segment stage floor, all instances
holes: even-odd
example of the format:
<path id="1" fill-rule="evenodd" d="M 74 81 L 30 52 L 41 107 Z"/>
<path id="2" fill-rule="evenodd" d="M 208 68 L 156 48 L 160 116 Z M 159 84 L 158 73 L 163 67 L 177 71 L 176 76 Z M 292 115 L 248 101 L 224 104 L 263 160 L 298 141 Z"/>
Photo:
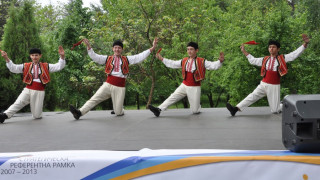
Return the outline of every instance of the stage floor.
<path id="1" fill-rule="evenodd" d="M 91 111 L 87 114 L 76 121 L 70 112 L 44 112 L 42 120 L 33 120 L 30 113 L 19 113 L 10 119 L 7 119 L 4 124 L 0 124 L 0 135 L 1 141 L 0 153 L 9 152 L 24 152 L 45 151 L 68 150 L 139 150 L 144 148 L 155 149 L 223 149 L 246 150 L 285 150 L 281 140 L 282 132 L 281 122 L 282 114 L 272 114 L 269 107 L 251 107 L 242 112 L 238 112 L 236 116 L 232 118 L 227 108 L 204 108 L 201 113 L 197 115 L 193 115 L 189 109 L 170 109 L 161 113 L 160 117 L 156 117 L 148 110 L 126 110 L 124 116 L 118 117 L 110 114 L 110 111 Z"/>

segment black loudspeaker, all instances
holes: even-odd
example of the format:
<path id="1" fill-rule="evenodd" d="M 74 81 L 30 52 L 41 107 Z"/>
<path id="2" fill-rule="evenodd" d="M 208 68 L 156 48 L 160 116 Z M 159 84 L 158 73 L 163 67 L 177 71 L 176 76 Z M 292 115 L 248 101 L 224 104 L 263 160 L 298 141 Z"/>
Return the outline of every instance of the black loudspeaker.
<path id="1" fill-rule="evenodd" d="M 312 95 L 290 95 L 286 96 L 283 100 L 282 129 L 282 141 L 285 147 L 291 151 L 295 152 L 314 153 L 320 153 L 320 94 L 314 94 Z"/>

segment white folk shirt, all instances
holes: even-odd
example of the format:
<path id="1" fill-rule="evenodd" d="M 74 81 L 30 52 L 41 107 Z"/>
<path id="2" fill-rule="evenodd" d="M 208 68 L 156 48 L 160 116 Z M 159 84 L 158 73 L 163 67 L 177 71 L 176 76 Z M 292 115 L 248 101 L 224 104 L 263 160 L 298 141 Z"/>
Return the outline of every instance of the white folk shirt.
<path id="1" fill-rule="evenodd" d="M 284 55 L 285 59 L 285 62 L 290 62 L 294 60 L 300 56 L 306 48 L 303 45 L 299 47 L 299 48 L 292 52 Z M 250 54 L 249 54 L 246 56 L 250 64 L 258 66 L 262 66 L 263 60 L 264 57 L 256 58 Z M 272 63 L 272 60 L 268 60 L 267 64 L 266 65 L 267 70 L 276 71 L 277 71 L 277 67 L 279 66 L 278 61 L 274 61 L 273 65 L 274 66 L 269 69 L 270 63 Z"/>
<path id="2" fill-rule="evenodd" d="M 7 68 L 13 73 L 23 73 L 23 64 L 17 64 L 19 65 L 14 64 L 10 59 L 10 61 L 6 63 Z M 56 72 L 61 70 L 65 67 L 66 61 L 60 58 L 58 62 L 59 63 L 53 64 L 49 64 L 49 72 Z M 39 77 L 41 73 L 41 69 L 39 65 L 38 64 L 38 68 L 39 76 L 37 77 Z M 38 82 L 41 83 L 40 79 L 38 78 L 37 79 L 33 79 L 34 82 Z M 33 69 L 31 69 L 31 73 L 33 74 Z"/>
<path id="3" fill-rule="evenodd" d="M 129 56 L 125 56 L 128 58 L 129 64 L 129 65 L 133 64 L 137 64 L 140 63 L 147 58 L 150 54 L 150 49 L 148 49 L 136 55 Z M 88 51 L 88 53 L 89 57 L 95 62 L 99 64 L 105 64 L 108 57 L 108 55 L 100 55 L 95 53 L 92 48 Z M 113 69 L 110 75 L 123 78 L 125 78 L 128 76 L 123 74 L 121 69 L 120 67 L 120 71 L 116 72 Z M 119 65 L 121 68 L 122 62 L 122 61 L 121 60 Z M 114 66 L 114 61 L 113 64 Z"/>
<path id="4" fill-rule="evenodd" d="M 175 69 L 182 68 L 181 63 L 182 59 L 178 60 L 179 61 L 172 60 L 165 58 L 164 57 L 163 62 L 165 65 L 167 67 Z M 221 64 L 220 60 L 212 62 L 207 60 L 205 60 L 205 68 L 209 70 L 214 70 L 218 69 L 222 66 L 222 62 Z M 192 64 L 192 68 L 191 73 L 192 73 L 196 70 L 195 59 L 193 59 Z M 190 57 L 187 62 L 186 67 L 189 67 L 189 64 L 191 61 Z M 186 68 L 186 69 L 188 72 L 190 71 Z"/>

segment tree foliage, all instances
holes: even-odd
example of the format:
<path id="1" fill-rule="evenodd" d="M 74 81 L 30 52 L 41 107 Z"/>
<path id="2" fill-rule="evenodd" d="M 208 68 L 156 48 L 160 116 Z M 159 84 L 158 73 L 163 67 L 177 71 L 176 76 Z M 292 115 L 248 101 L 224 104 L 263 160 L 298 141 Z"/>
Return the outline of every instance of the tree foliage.
<path id="1" fill-rule="evenodd" d="M 166 58 L 178 60 L 186 56 L 186 44 L 190 41 L 198 42 L 200 48 L 198 56 L 203 57 L 210 61 L 216 61 L 220 52 L 225 52 L 225 63 L 218 71 L 207 71 L 206 78 L 202 83 L 202 107 L 215 107 L 224 106 L 227 100 L 234 104 L 239 102 L 255 89 L 261 80 L 259 67 L 252 66 L 241 52 L 239 47 L 244 42 L 255 40 L 261 44 L 254 46 L 246 46 L 247 51 L 256 57 L 262 57 L 268 55 L 267 43 L 271 38 L 280 41 L 282 54 L 290 53 L 302 44 L 301 34 L 306 33 L 311 37 L 311 42 L 308 48 L 298 59 L 288 64 L 289 72 L 281 81 L 281 96 L 294 93 L 305 94 L 311 94 L 320 93 L 319 69 L 320 29 L 319 10 L 320 2 L 312 0 L 256 0 L 252 1 L 242 0 L 202 0 L 198 1 L 182 0 L 102 0 L 102 7 L 82 8 L 82 0 L 71 0 L 67 5 L 56 7 L 51 6 L 37 7 L 37 14 L 36 21 L 41 30 L 40 35 L 47 58 L 50 62 L 56 62 L 58 58 L 57 47 L 62 44 L 66 51 L 67 66 L 63 71 L 53 74 L 53 81 L 49 84 L 46 100 L 46 109 L 66 109 L 68 104 L 74 104 L 80 106 L 93 95 L 105 79 L 104 66 L 95 64 L 87 55 L 86 48 L 82 45 L 71 51 L 72 45 L 84 37 L 89 39 L 96 54 L 112 55 L 112 42 L 118 38 L 124 41 L 124 54 L 131 55 L 139 53 L 151 47 L 154 38 L 159 37 L 158 47 L 163 49 L 161 53 Z M 181 70 L 166 68 L 161 61 L 155 59 L 155 54 L 151 54 L 143 63 L 130 66 L 130 75 L 127 80 L 125 105 L 139 108 L 150 103 L 158 104 L 165 100 L 182 82 Z M 8 38 L 12 41 L 27 35 L 27 30 L 19 31 L 19 28 L 6 28 L 2 48 L 9 52 L 11 57 L 19 60 L 15 62 L 22 62 L 14 56 L 21 55 L 25 57 L 31 40 L 25 40 L 20 43 L 8 43 Z M 22 87 L 20 79 L 8 72 L 1 61 L 3 73 L 1 82 L 5 82 L 6 89 L 1 88 L 1 94 L 17 89 Z M 10 27 L 14 22 L 17 27 L 29 26 L 18 20 L 19 7 L 12 7 L 6 27 Z M 13 91 L 12 95 L 3 100 L 2 108 L 16 98 L 18 91 Z M 97 108 L 110 109 L 111 101 L 102 104 Z M 267 105 L 266 99 L 259 100 L 255 105 Z"/>
<path id="2" fill-rule="evenodd" d="M 42 49 L 42 44 L 41 40 L 39 36 L 39 30 L 34 18 L 34 5 L 33 1 L 24 0 L 17 8 L 13 2 L 9 9 L 9 17 L 6 24 L 4 28 L 4 32 L 2 44 L 2 49 L 6 51 L 9 57 L 15 64 L 19 64 L 30 61 L 29 56 L 29 50 L 32 48 L 38 48 Z M 1 99 L 0 105 L 0 109 L 4 109 L 8 107 L 8 103 L 9 104 L 13 103 L 23 88 L 22 79 L 20 74 L 16 75 L 9 72 L 5 65 L 5 61 L 1 61 L 0 72 L 0 88 Z M 45 58 L 46 56 L 42 57 Z"/>

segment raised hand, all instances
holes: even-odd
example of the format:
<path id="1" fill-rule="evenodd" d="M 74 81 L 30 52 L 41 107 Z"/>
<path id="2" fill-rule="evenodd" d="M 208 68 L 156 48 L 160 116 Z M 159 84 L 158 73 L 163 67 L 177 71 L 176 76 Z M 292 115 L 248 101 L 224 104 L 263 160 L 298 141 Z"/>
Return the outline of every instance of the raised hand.
<path id="1" fill-rule="evenodd" d="M 220 52 L 219 60 L 222 64 L 224 61 L 224 53 L 222 52 Z"/>
<path id="2" fill-rule="evenodd" d="M 150 49 L 151 53 L 156 47 L 158 42 L 158 39 L 156 37 L 153 42 L 153 45 Z"/>
<path id="3" fill-rule="evenodd" d="M 304 43 L 308 44 L 310 40 L 308 36 L 306 34 L 302 34 L 302 38 L 304 42 Z"/>
<path id="4" fill-rule="evenodd" d="M 0 51 L 1 51 L 1 55 L 6 61 L 7 62 L 11 61 L 10 60 L 6 52 L 1 50 Z"/>
<path id="5" fill-rule="evenodd" d="M 245 49 L 244 44 L 241 44 L 240 48 L 244 55 L 247 56 L 249 54 Z"/>
<path id="6" fill-rule="evenodd" d="M 162 49 L 161 47 L 156 54 L 156 58 L 157 58 L 162 61 L 163 61 L 163 58 L 160 54 L 160 53 Z"/>
<path id="7" fill-rule="evenodd" d="M 241 51 L 245 51 L 244 43 L 243 45 L 242 43 L 240 47 Z"/>
<path id="8" fill-rule="evenodd" d="M 91 49 L 91 45 L 88 39 L 83 39 L 83 41 L 87 47 L 88 51 L 89 50 Z"/>
<path id="9" fill-rule="evenodd" d="M 62 46 L 60 44 L 59 49 L 58 51 L 61 59 L 65 59 L 65 52 Z"/>

